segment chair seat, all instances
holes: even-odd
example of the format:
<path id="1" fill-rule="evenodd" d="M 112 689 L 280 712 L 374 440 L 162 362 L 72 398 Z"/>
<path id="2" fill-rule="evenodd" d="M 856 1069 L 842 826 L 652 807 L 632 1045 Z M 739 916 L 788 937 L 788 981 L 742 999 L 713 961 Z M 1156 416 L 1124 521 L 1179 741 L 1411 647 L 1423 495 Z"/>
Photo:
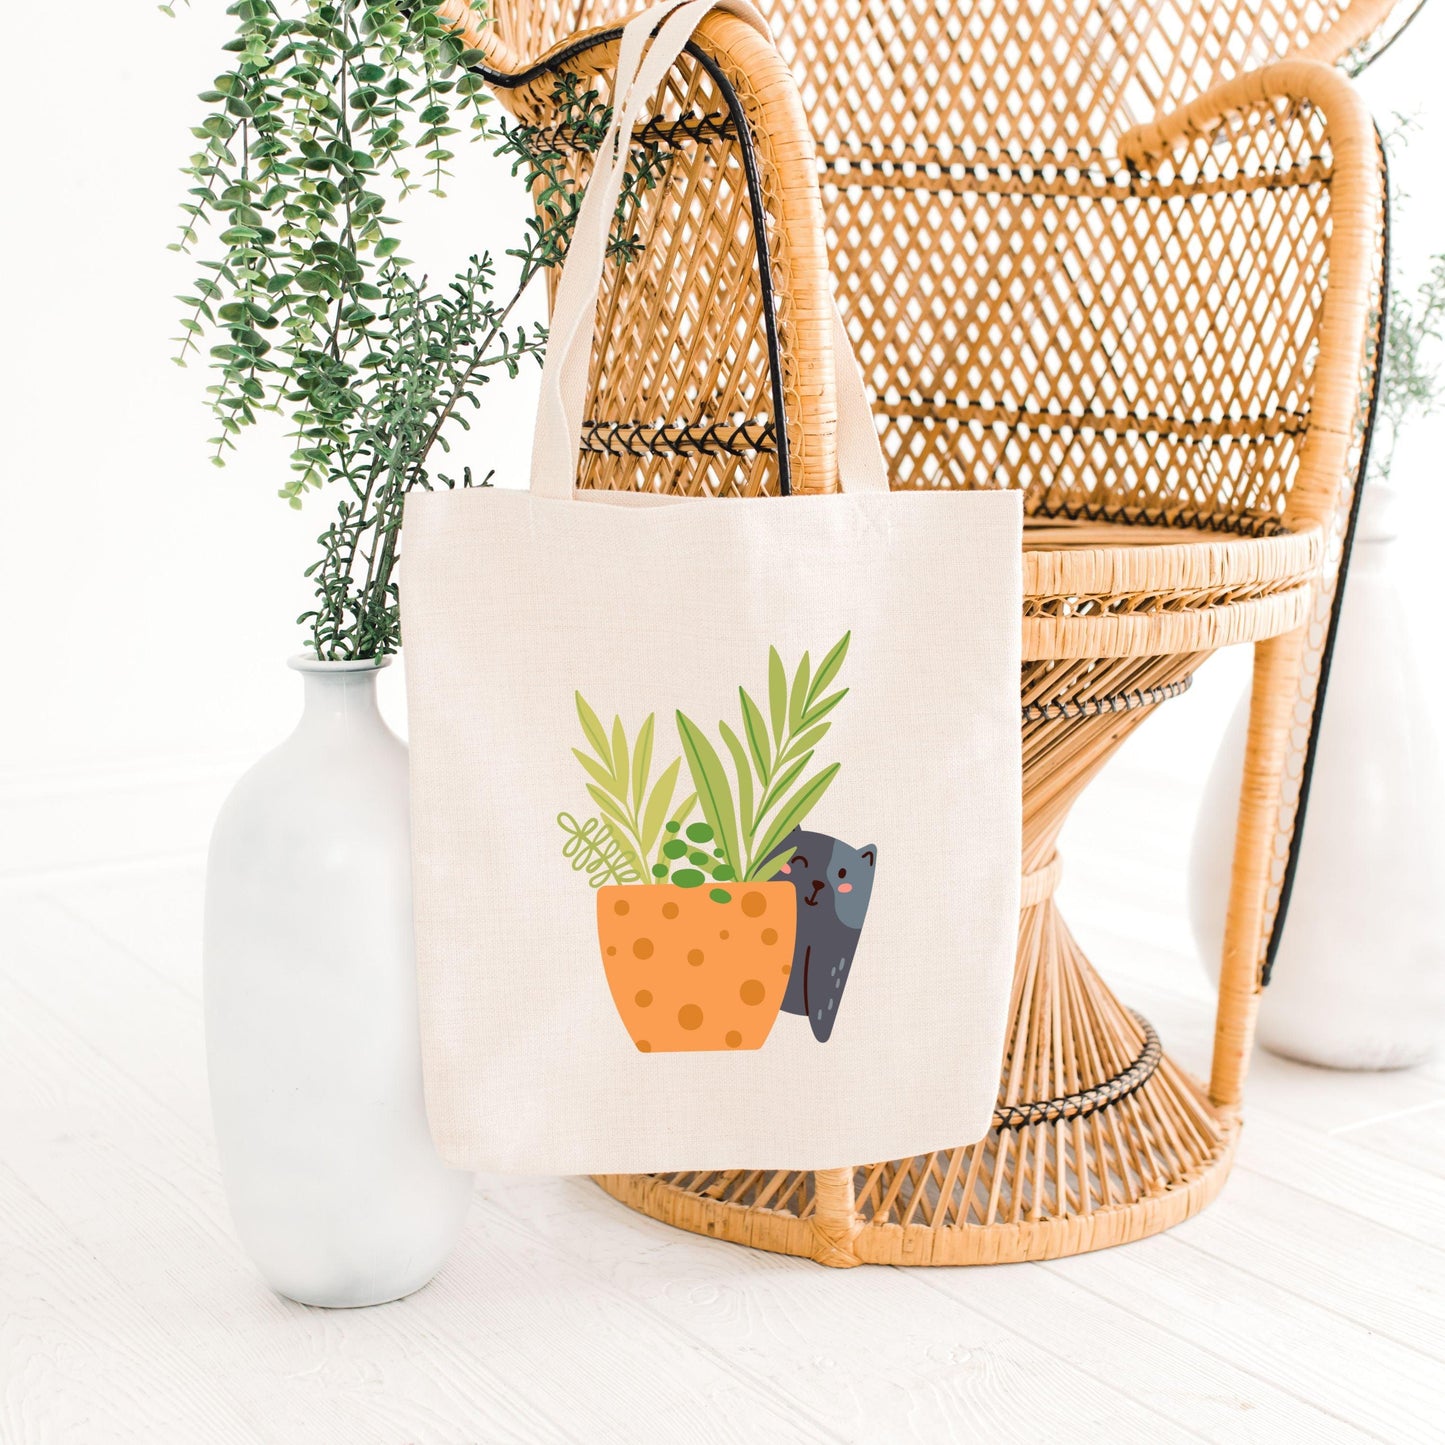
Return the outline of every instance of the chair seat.
<path id="1" fill-rule="evenodd" d="M 1317 525 L 1293 532 L 1278 528 L 1268 535 L 1250 535 L 1196 527 L 1036 516 L 1025 520 L 1023 561 L 1025 660 L 1198 652 L 1286 633 L 1304 621 L 1322 556 L 1323 538 Z"/>

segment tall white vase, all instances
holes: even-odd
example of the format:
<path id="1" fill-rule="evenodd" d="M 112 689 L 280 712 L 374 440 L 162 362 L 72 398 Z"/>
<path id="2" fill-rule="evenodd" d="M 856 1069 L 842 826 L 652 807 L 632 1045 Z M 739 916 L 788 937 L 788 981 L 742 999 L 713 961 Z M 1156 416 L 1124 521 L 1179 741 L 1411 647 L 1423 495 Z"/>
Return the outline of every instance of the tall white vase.
<path id="1" fill-rule="evenodd" d="M 1435 718 L 1406 635 L 1404 610 L 1391 575 L 1393 495 L 1374 482 L 1364 492 L 1318 742 L 1304 835 L 1287 919 L 1272 980 L 1261 1001 L 1257 1036 L 1268 1049 L 1287 1057 L 1337 1069 L 1388 1069 L 1422 1063 L 1445 1039 L 1445 796 Z M 1215 762 L 1195 835 L 1190 870 L 1190 906 L 1195 937 L 1206 966 L 1218 976 L 1248 712 L 1248 698 L 1241 702 Z"/>
<path id="2" fill-rule="evenodd" d="M 429 1281 L 456 1243 L 467 1208 L 472 1176 L 443 1168 L 433 1148 L 424 1111 L 411 920 L 407 757 L 377 709 L 375 663 L 319 663 L 303 657 L 290 664 L 304 675 L 305 707 L 297 730 L 242 778 L 223 807 L 210 844 L 205 911 L 204 986 L 210 1092 L 225 1189 L 239 1237 L 264 1278 L 280 1293 L 303 1303 L 339 1307 L 375 1304 L 407 1295 Z"/>

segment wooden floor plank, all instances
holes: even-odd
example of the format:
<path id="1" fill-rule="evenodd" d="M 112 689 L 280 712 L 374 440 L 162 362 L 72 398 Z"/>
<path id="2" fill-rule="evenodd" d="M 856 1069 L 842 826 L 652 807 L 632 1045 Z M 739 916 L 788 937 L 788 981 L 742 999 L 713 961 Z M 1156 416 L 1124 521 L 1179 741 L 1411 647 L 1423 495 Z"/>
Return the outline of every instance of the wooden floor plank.
<path id="1" fill-rule="evenodd" d="M 126 1031 L 123 1018 L 99 1005 L 78 1028 L 7 979 L 0 986 L 0 1128 L 15 1147 L 17 1176 L 148 1310 L 155 1330 L 185 1322 L 177 1389 L 187 1389 L 199 1372 L 234 1381 L 243 1401 L 261 1409 L 270 1440 L 306 1439 L 312 1418 L 339 1440 L 455 1440 L 458 1427 L 484 1438 L 568 1440 L 577 1419 L 586 1419 L 592 1440 L 632 1441 L 640 1409 L 651 1427 L 671 1437 L 745 1441 L 761 1432 L 802 1440 L 831 1439 L 785 1398 L 772 1398 L 765 1379 L 682 1341 L 649 1311 L 613 1288 L 580 1288 L 575 1271 L 502 1215 L 471 1229 L 442 1282 L 398 1305 L 346 1314 L 302 1309 L 274 1297 L 255 1278 L 230 1234 L 209 1141 L 187 1119 L 203 1096 L 202 1075 L 165 1107 L 114 1064 L 131 1049 L 103 1030 Z M 83 971 L 46 968 L 33 981 L 54 1003 Z M 94 970 L 123 979 L 127 966 L 123 956 L 92 952 Z M 164 1000 L 168 993 L 154 978 L 131 976 L 143 1002 Z M 331 1419 L 314 1412 L 323 1397 L 342 1413 Z M 76 1116 L 88 1121 L 80 1132 L 66 1128 Z M 191 1033 L 199 1029 L 199 1011 L 192 1002 Z M 157 1040 L 149 1038 L 142 1052 L 153 1058 Z M 236 1318 L 237 1292 L 249 1308 Z M 85 1035 L 100 1029 L 99 1048 Z"/>
<path id="2" fill-rule="evenodd" d="M 598 1275 L 650 1304 L 679 1331 L 714 1349 L 738 1350 L 840 1438 L 851 1440 L 929 1441 L 1010 1438 L 1017 1433 L 1019 1402 L 1027 1399 L 1031 1437 L 1157 1441 L 1163 1433 L 1194 1437 L 1197 1428 L 1122 1392 L 1103 1374 L 1070 1359 L 1009 1320 L 983 1315 L 971 1305 L 967 1290 L 948 1296 L 929 1289 L 910 1271 L 885 1269 L 842 1272 L 687 1234 L 628 1211 L 587 1181 L 495 1180 L 485 1186 L 490 1198 L 567 1257 L 581 1278 Z"/>
<path id="3" fill-rule="evenodd" d="M 1360 1438 L 1355 1430 L 1290 1390 L 1247 1359 L 1237 1361 L 1210 1349 L 1184 1299 L 1184 1313 L 1175 1317 L 1145 1316 L 1134 1308 L 1091 1293 L 1061 1273 L 1035 1264 L 959 1270 L 931 1269 L 911 1272 L 926 1287 L 966 1301 L 997 1322 L 1064 1349 L 1069 1358 L 1134 1399 L 1166 1416 L 1178 1432 L 1196 1432 L 1211 1442 L 1256 1442 L 1271 1445 L 1283 1440 L 1346 1441 Z"/>
<path id="4" fill-rule="evenodd" d="M 202 865 L 193 857 L 108 871 L 103 861 L 0 884 L 0 1441 L 286 1444 L 498 1441 L 969 1440 L 997 1436 L 1101 1441 L 1432 1440 L 1445 1386 L 1445 1063 L 1391 1075 L 1342 1075 L 1256 1055 L 1238 1169 L 1217 1204 L 1168 1235 L 1117 1250 L 1042 1265 L 955 1271 L 858 1270 L 842 1273 L 699 1239 L 631 1214 L 585 1181 L 483 1179 L 464 1242 L 437 1282 L 409 1300 L 371 1311 L 315 1312 L 278 1299 L 257 1278 L 235 1243 L 219 1187 L 206 1103 L 199 1008 Z M 1123 855 L 1093 848 L 1066 865 L 1065 914 L 1107 978 L 1154 1020 L 1171 1052 L 1197 1074 L 1209 1066 L 1213 1000 L 1186 926 L 1178 824 L 1150 806 L 1153 784 L 1125 791 L 1142 830 Z"/>
<path id="5" fill-rule="evenodd" d="M 8 1445 L 106 1445 L 145 1445 L 203 1439 L 222 1445 L 266 1445 L 266 1432 L 211 1374 L 186 1368 L 183 1341 L 178 1348 L 137 1299 L 20 1179 L 13 1169 L 0 1158 L 0 1439 Z"/>
<path id="6" fill-rule="evenodd" d="M 1396 1111 L 1389 1115 L 1349 1125 L 1343 1125 L 1332 1131 L 1335 1137 L 1358 1146 L 1374 1156 L 1400 1162 L 1445 1181 L 1445 1100 Z"/>
<path id="7" fill-rule="evenodd" d="M 1363 1146 L 1363 1137 L 1351 1131 L 1331 1136 L 1308 1128 L 1263 1106 L 1253 1104 L 1248 1111 L 1235 1167 L 1262 1176 L 1368 1220 L 1382 1224 L 1393 1233 L 1445 1251 L 1445 1180 L 1415 1162 L 1405 1163 Z"/>
<path id="8" fill-rule="evenodd" d="M 1163 1322 L 1195 1342 L 1202 1353 L 1245 1364 L 1360 1434 L 1401 1445 L 1437 1440 L 1438 1405 L 1445 1383 L 1433 1361 L 1326 1308 L 1193 1245 L 1190 1231 L 1208 1212 L 1169 1232 L 1122 1248 L 1052 1262 L 1042 1267 L 1146 1319 Z"/>

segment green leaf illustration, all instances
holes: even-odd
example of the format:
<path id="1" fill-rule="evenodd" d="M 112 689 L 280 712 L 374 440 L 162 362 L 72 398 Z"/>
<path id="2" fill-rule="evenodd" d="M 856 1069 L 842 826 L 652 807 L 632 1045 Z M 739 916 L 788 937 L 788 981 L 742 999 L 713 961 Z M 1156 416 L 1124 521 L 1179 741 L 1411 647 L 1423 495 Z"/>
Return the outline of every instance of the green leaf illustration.
<path id="1" fill-rule="evenodd" d="M 612 818 L 604 814 L 602 821 L 605 827 L 630 867 L 634 870 L 639 878 L 646 877 L 646 871 L 625 826 L 618 823 Z"/>
<path id="2" fill-rule="evenodd" d="M 646 854 L 651 855 L 661 834 L 671 806 L 682 759 L 677 757 L 663 772 L 654 787 L 644 810 L 640 841 Z"/>
<path id="3" fill-rule="evenodd" d="M 625 802 L 627 793 L 629 773 L 629 760 L 627 738 L 619 715 L 614 718 L 612 737 L 612 766 L 617 785 L 618 796 Z"/>
<path id="4" fill-rule="evenodd" d="M 730 783 L 718 754 L 702 730 L 679 710 L 676 719 L 679 736 L 705 818 L 712 827 L 724 852 L 724 860 L 736 872 L 743 863 L 739 842 L 737 821 Z"/>
<path id="5" fill-rule="evenodd" d="M 814 749 L 828 731 L 832 724 L 824 723 L 807 731 L 793 740 L 786 753 L 779 762 L 786 762 Z"/>
<path id="6" fill-rule="evenodd" d="M 781 851 L 771 858 L 765 858 L 753 872 L 750 881 L 759 882 L 767 882 L 776 875 L 786 863 L 790 861 L 796 850 L 790 847 Z"/>
<path id="7" fill-rule="evenodd" d="M 573 748 L 574 755 L 591 777 L 611 795 L 617 796 L 618 792 L 617 781 L 608 770 L 581 750 Z"/>
<path id="8" fill-rule="evenodd" d="M 805 712 L 811 709 L 814 703 L 837 675 L 847 654 L 851 636 L 851 631 L 845 633 L 838 643 L 832 648 L 822 662 L 809 685 L 804 704 Z"/>
<path id="9" fill-rule="evenodd" d="M 781 743 L 787 715 L 788 692 L 786 675 L 782 661 L 775 647 L 769 647 L 769 696 L 772 727 L 775 741 Z"/>
<path id="10" fill-rule="evenodd" d="M 655 725 L 655 714 L 649 714 L 639 731 L 632 762 L 632 799 L 634 810 L 643 811 L 647 784 L 651 765 Z"/>
<path id="11" fill-rule="evenodd" d="M 585 873 L 591 887 L 597 888 L 607 884 L 634 884 L 642 881 L 632 865 L 629 855 L 620 846 L 602 818 L 590 817 L 581 822 L 565 811 L 558 814 L 556 821 L 566 837 L 563 849 L 563 857 L 569 861 L 574 871 Z"/>
<path id="12" fill-rule="evenodd" d="M 761 862 L 766 860 L 771 853 L 795 827 L 799 825 L 824 794 L 841 766 L 835 762 L 808 781 L 784 804 L 754 856 Z"/>
<path id="13" fill-rule="evenodd" d="M 811 761 L 814 754 L 810 751 L 788 765 L 774 778 L 762 800 L 757 814 L 759 822 L 766 818 Z"/>
<path id="14" fill-rule="evenodd" d="M 750 840 L 754 826 L 752 777 L 749 756 L 743 744 L 734 731 L 723 721 L 719 726 L 720 733 L 733 759 L 738 785 L 738 807 L 740 836 Z"/>
<path id="15" fill-rule="evenodd" d="M 602 810 L 605 817 L 613 819 L 625 829 L 630 831 L 631 821 L 621 806 L 607 791 L 593 784 L 587 784 L 587 790 L 589 794 Z M 629 846 L 635 851 L 635 845 L 629 842 Z"/>
<path id="16" fill-rule="evenodd" d="M 836 707 L 848 693 L 849 689 L 845 688 L 821 700 L 807 710 L 801 720 L 803 726 L 808 727 L 817 723 Z"/>
<path id="17" fill-rule="evenodd" d="M 800 726 L 805 704 L 810 676 L 810 655 L 805 651 L 799 664 L 791 690 L 788 711 L 788 724 L 791 731 L 796 732 Z"/>
<path id="18" fill-rule="evenodd" d="M 766 784 L 771 770 L 772 758 L 766 723 L 758 706 L 744 688 L 739 688 L 744 730 L 760 782 Z"/>
<path id="19" fill-rule="evenodd" d="M 585 736 L 607 768 L 611 770 L 613 766 L 611 754 L 602 724 L 596 714 L 578 690 L 575 695 L 577 711 Z"/>

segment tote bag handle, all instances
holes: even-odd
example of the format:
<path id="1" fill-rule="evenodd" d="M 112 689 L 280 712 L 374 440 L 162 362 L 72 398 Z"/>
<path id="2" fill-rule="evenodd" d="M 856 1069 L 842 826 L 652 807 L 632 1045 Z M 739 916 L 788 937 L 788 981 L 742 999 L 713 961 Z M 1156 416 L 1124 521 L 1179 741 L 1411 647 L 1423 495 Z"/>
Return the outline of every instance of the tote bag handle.
<path id="1" fill-rule="evenodd" d="M 699 22 L 715 8 L 745 19 L 771 40 L 766 23 L 748 0 L 662 0 L 629 21 L 622 35 L 615 84 L 612 122 L 598 151 L 557 287 L 534 436 L 531 475 L 532 494 L 557 500 L 568 500 L 574 492 L 598 299 L 611 227 L 628 163 L 630 140 L 639 113 L 689 42 Z M 835 300 L 832 308 L 838 418 L 838 460 L 840 484 L 847 493 L 888 491 L 887 472 L 862 377 Z M 660 21 L 660 29 L 643 59 L 643 46 Z"/>

